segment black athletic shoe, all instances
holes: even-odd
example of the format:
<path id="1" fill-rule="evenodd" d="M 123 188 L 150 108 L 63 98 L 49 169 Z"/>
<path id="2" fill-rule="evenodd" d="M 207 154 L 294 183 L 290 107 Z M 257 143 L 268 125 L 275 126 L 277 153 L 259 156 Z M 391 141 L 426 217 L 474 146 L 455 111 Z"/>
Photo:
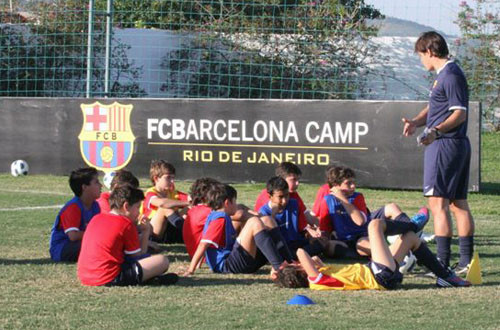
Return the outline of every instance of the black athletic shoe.
<path id="1" fill-rule="evenodd" d="M 156 285 L 163 285 L 167 286 L 168 285 L 172 285 L 178 282 L 179 278 L 179 276 L 177 274 L 173 273 L 167 273 L 156 277 L 151 280 L 151 284 Z"/>
<path id="2" fill-rule="evenodd" d="M 437 278 L 436 285 L 438 287 L 444 288 L 445 287 L 468 287 L 472 284 L 471 283 L 452 273 L 451 275 L 446 278 Z"/>

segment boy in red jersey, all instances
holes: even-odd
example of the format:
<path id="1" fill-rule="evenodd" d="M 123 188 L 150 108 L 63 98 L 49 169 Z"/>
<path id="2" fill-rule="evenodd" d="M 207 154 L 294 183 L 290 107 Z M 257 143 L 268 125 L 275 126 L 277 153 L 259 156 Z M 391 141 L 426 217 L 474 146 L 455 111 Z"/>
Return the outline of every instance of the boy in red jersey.
<path id="1" fill-rule="evenodd" d="M 146 191 L 145 198 L 142 204 L 141 213 L 149 219 L 153 229 L 153 237 L 156 241 L 171 243 L 177 243 L 182 242 L 182 230 L 184 219 L 181 214 L 189 204 L 188 199 L 188 195 L 175 189 L 175 175 L 176 171 L 173 165 L 163 160 L 157 160 L 151 162 L 150 173 L 150 179 L 154 186 Z"/>
<path id="2" fill-rule="evenodd" d="M 100 196 L 97 200 L 101 210 L 101 213 L 110 213 L 109 198 L 111 192 L 114 188 L 120 185 L 127 184 L 138 189 L 139 185 L 139 180 L 129 171 L 125 169 L 121 169 L 116 172 L 111 182 L 110 191 L 102 192 Z"/>
<path id="3" fill-rule="evenodd" d="M 152 227 L 145 224 L 141 225 L 143 236 L 139 239 L 135 222 L 139 215 L 140 204 L 144 197 L 142 190 L 125 185 L 116 187 L 112 192 L 109 199 L 111 209 L 110 213 L 97 215 L 89 226 L 83 238 L 81 254 L 78 263 L 78 277 L 83 285 L 94 286 L 117 286 L 138 285 L 154 278 L 161 284 L 171 284 L 177 282 L 177 276 L 173 274 L 161 275 L 166 272 L 169 266 L 168 259 L 162 255 L 155 255 L 139 259 L 146 254 L 149 234 Z"/>
<path id="4" fill-rule="evenodd" d="M 318 257 L 312 258 L 303 249 L 299 249 L 297 253 L 300 265 L 285 265 L 279 270 L 275 281 L 279 286 L 288 288 L 309 287 L 314 290 L 360 290 L 364 289 L 387 290 L 398 288 L 402 282 L 403 276 L 398 269 L 398 265 L 409 251 L 413 252 L 419 262 L 431 270 L 437 277 L 436 286 L 441 287 L 468 287 L 470 283 L 461 279 L 450 269 L 443 265 L 413 231 L 412 223 L 396 221 L 386 221 L 379 218 L 371 221 L 368 227 L 369 238 L 372 254 L 370 262 L 366 265 L 358 264 L 336 267 L 326 267 Z M 384 234 L 389 233 L 402 235 L 394 244 L 388 247 Z"/>
<path id="5" fill-rule="evenodd" d="M 217 180 L 210 178 L 199 178 L 192 184 L 190 193 L 192 204 L 193 205 L 188 211 L 183 227 L 183 240 L 190 258 L 193 257 L 200 241 L 205 223 L 208 216 L 212 210 L 207 203 L 207 194 L 212 186 L 219 183 Z"/>
<path id="6" fill-rule="evenodd" d="M 205 223 L 202 238 L 187 270 L 184 275 L 188 276 L 193 274 L 204 255 L 207 263 L 213 272 L 220 273 L 253 273 L 269 261 L 275 273 L 286 258 L 291 261 L 291 254 L 282 255 L 283 248 L 287 248 L 273 219 L 268 217 L 262 220 L 257 217 L 250 217 L 238 236 L 229 217 L 236 212 L 237 208 L 236 198 L 237 194 L 236 190 L 228 185 L 222 184 L 214 184 L 207 195 L 208 203 L 212 210 Z M 276 245 L 281 243 L 282 246 Z"/>
<path id="7" fill-rule="evenodd" d="M 98 173 L 96 168 L 82 168 L 72 171 L 69 178 L 69 184 L 75 196 L 71 200 L 66 203 L 57 216 L 51 232 L 50 243 L 50 255 L 52 260 L 58 262 L 76 262 L 80 253 L 81 245 L 81 241 L 88 224 L 95 215 L 101 212 L 96 200 L 100 194 L 102 186 L 98 179 Z"/>
<path id="8" fill-rule="evenodd" d="M 296 165 L 290 162 L 283 162 L 278 165 L 275 172 L 275 175 L 284 178 L 288 185 L 289 194 L 291 199 L 295 199 L 298 203 L 300 213 L 305 215 L 308 223 L 313 226 L 318 226 L 319 223 L 317 218 L 307 209 L 303 201 L 298 193 L 299 180 L 302 174 L 300 168 Z M 269 194 L 265 187 L 258 196 L 254 207 L 254 211 L 257 212 L 266 204 L 269 202 Z"/>

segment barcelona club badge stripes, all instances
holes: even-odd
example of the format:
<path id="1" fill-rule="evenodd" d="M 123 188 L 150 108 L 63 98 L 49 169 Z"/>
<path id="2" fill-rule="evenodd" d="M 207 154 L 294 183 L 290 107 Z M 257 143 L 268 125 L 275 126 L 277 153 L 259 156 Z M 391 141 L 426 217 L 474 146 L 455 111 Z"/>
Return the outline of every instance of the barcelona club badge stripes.
<path id="1" fill-rule="evenodd" d="M 131 159 L 135 138 L 131 129 L 130 122 L 130 117 L 133 107 L 132 105 L 123 105 L 117 102 L 110 105 L 104 105 L 99 102 L 91 104 L 81 104 L 83 116 L 83 124 L 81 132 L 79 136 L 81 153 L 84 160 L 88 165 L 103 171 L 107 172 L 119 170 L 127 165 Z"/>

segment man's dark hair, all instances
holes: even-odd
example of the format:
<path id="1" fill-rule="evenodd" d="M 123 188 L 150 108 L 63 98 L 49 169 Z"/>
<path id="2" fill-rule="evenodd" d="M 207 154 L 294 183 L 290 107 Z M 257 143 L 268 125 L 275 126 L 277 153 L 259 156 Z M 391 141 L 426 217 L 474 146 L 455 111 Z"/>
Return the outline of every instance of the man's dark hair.
<path id="1" fill-rule="evenodd" d="M 288 175 L 294 174 L 298 176 L 299 176 L 303 175 L 300 169 L 296 164 L 289 162 L 283 162 L 278 165 L 278 166 L 275 171 L 275 175 L 281 177 L 285 179 Z"/>
<path id="2" fill-rule="evenodd" d="M 338 167 L 330 167 L 327 173 L 327 182 L 330 188 L 334 186 L 340 185 L 344 180 L 349 179 L 355 178 L 355 174 L 353 170 L 349 168 L 340 166 L 336 166 Z"/>
<path id="3" fill-rule="evenodd" d="M 117 186 L 127 184 L 133 187 L 138 188 L 139 186 L 139 180 L 129 171 L 125 169 L 120 169 L 122 170 L 118 170 L 112 180 L 111 185 L 110 185 L 112 189 Z"/>
<path id="4" fill-rule="evenodd" d="M 214 210 L 220 209 L 224 207 L 224 202 L 227 200 L 232 200 L 237 198 L 237 192 L 234 188 L 226 184 L 219 183 L 212 185 L 207 194 L 207 202 L 210 207 Z"/>
<path id="5" fill-rule="evenodd" d="M 207 194 L 211 187 L 220 182 L 215 179 L 207 177 L 203 177 L 196 180 L 192 185 L 190 190 L 190 194 L 192 201 L 192 205 L 202 204 L 203 203 L 207 203 Z"/>
<path id="6" fill-rule="evenodd" d="M 287 265 L 278 271 L 277 277 L 274 283 L 280 287 L 285 288 L 304 288 L 309 287 L 308 277 L 305 271 L 301 268 L 294 265 Z"/>
<path id="7" fill-rule="evenodd" d="M 144 200 L 144 194 L 142 190 L 132 186 L 125 184 L 126 185 L 121 185 L 114 188 L 110 195 L 109 200 L 109 204 L 111 209 L 120 209 L 127 201 L 129 205 L 137 204 L 136 203 Z"/>
<path id="8" fill-rule="evenodd" d="M 85 168 L 81 168 L 74 170 L 70 173 L 69 180 L 69 184 L 71 189 L 76 196 L 80 197 L 82 193 L 82 184 L 89 185 L 94 177 L 98 177 L 98 172 L 95 168 L 91 167 L 87 167 Z"/>
<path id="9" fill-rule="evenodd" d="M 279 176 L 275 176 L 271 178 L 267 181 L 266 188 L 269 195 L 272 195 L 274 191 L 288 191 L 289 189 L 288 185 L 284 178 L 283 178 Z"/>
<path id="10" fill-rule="evenodd" d="M 446 58 L 449 54 L 448 47 L 446 41 L 443 36 L 436 32 L 432 31 L 428 31 L 421 34 L 415 44 L 414 51 L 417 52 L 424 53 L 430 50 L 431 54 L 439 58 Z"/>
<path id="11" fill-rule="evenodd" d="M 170 174 L 175 175 L 176 173 L 175 167 L 170 163 L 169 163 L 164 160 L 154 160 L 151 162 L 150 169 L 150 179 L 153 184 L 155 184 L 154 179 L 156 177 L 158 178 L 166 174 Z"/>

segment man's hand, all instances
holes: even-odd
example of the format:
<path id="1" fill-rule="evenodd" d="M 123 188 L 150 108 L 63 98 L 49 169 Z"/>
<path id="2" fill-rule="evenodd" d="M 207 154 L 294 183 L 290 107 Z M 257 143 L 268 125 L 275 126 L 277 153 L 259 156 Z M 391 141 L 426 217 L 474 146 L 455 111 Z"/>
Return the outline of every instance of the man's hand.
<path id="1" fill-rule="evenodd" d="M 416 130 L 417 126 L 416 125 L 412 120 L 408 120 L 407 118 L 402 118 L 402 122 L 404 123 L 403 131 L 403 135 L 406 136 L 410 136 L 414 134 Z"/>

